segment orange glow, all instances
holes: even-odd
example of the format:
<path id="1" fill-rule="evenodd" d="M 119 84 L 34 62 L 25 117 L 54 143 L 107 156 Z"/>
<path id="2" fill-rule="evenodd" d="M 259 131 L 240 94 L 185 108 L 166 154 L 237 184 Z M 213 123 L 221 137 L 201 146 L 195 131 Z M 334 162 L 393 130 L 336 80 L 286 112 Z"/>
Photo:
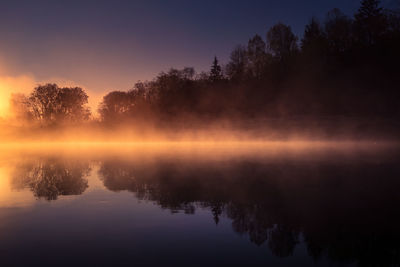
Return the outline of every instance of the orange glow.
<path id="1" fill-rule="evenodd" d="M 351 141 L 307 141 L 301 140 L 283 141 L 189 141 L 143 141 L 139 142 L 101 141 L 87 142 L 89 141 L 43 142 L 20 142 L 0 143 L 0 158 L 11 158 L 14 154 L 18 159 L 18 155 L 27 153 L 37 156 L 38 154 L 49 155 L 67 155 L 77 157 L 100 157 L 112 155 L 127 154 L 135 156 L 142 154 L 153 155 L 164 155 L 199 156 L 205 159 L 218 158 L 226 158 L 246 156 L 264 157 L 301 156 L 303 155 L 308 156 L 315 155 L 319 157 L 329 157 L 337 153 L 343 155 L 354 155 L 358 153 L 371 154 L 384 151 L 389 153 L 391 149 L 398 149 L 399 144 L 394 142 L 383 142 L 379 143 L 364 141 L 357 142 Z"/>
<path id="2" fill-rule="evenodd" d="M 10 76 L 0 76 L 0 117 L 6 118 L 10 116 L 10 102 L 9 104 L 11 94 L 16 93 L 27 93 L 31 91 L 34 87 L 36 83 L 33 77 L 28 75 L 22 75 L 14 77 Z"/>
<path id="3" fill-rule="evenodd" d="M 88 104 L 94 117 L 96 117 L 98 104 L 100 103 L 105 92 L 97 92 L 89 89 L 85 86 L 80 84 L 73 81 L 60 78 L 52 78 L 45 81 L 39 81 L 31 75 L 8 76 L 0 74 L 0 118 L 6 119 L 12 116 L 10 109 L 10 99 L 12 94 L 21 93 L 27 95 L 29 95 L 35 87 L 39 84 L 51 83 L 55 83 L 62 87 L 75 87 L 75 86 L 84 88 L 89 96 L 89 100 Z"/>
<path id="4" fill-rule="evenodd" d="M 28 206 L 32 204 L 35 200 L 32 194 L 29 190 L 25 190 L 17 191 L 12 189 L 10 183 L 11 170 L 8 168 L 0 166 L 0 207 L 19 207 Z"/>

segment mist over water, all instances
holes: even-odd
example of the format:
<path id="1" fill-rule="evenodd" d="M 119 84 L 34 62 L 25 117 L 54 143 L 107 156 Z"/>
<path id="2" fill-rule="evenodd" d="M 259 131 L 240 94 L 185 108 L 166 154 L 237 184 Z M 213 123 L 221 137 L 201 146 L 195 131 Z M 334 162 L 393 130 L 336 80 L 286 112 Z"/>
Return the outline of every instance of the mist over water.
<path id="1" fill-rule="evenodd" d="M 301 35 L 288 24 L 260 25 L 258 15 L 287 10 L 293 19 L 298 17 L 288 6 L 276 9 L 283 1 L 254 1 L 250 4 L 201 2 L 202 9 L 193 3 L 152 3 L 142 10 L 137 2 L 119 1 L 91 4 L 69 2 L 53 5 L 47 1 L 25 4 L 2 3 L 6 14 L 0 17 L 0 31 L 6 45 L 0 44 L 0 79 L 0 265 L 9 266 L 232 266 L 400 266 L 400 139 L 400 99 L 398 67 L 400 59 L 400 7 L 375 0 L 362 0 L 353 16 L 334 8 L 323 18 L 311 17 Z M 242 45 L 236 45 L 224 63 L 215 54 L 210 60 L 209 70 L 199 72 L 186 64 L 190 58 L 200 59 L 189 64 L 204 66 L 197 53 L 204 48 L 210 53 L 218 40 L 241 35 L 247 31 L 246 21 L 258 24 L 265 32 L 253 35 Z M 312 6 L 326 6 L 329 1 L 291 1 L 290 5 L 300 12 Z M 165 63 L 158 66 L 163 71 L 151 78 L 148 73 L 155 73 L 151 62 L 161 62 L 166 52 L 172 66 L 179 61 L 178 68 L 165 69 Z M 150 58 L 137 61 L 146 49 L 135 44 L 149 39 Z M 194 56 L 171 54 L 184 46 L 193 51 Z M 153 35 L 166 41 L 155 45 Z M 193 38 L 197 45 L 191 48 L 187 38 Z M 199 35 L 196 25 L 207 25 Z M 135 16 L 131 9 L 138 10 L 144 18 Z M 133 81 L 141 73 L 144 80 Z M 134 56 L 132 67 L 126 64 Z"/>
<path id="2" fill-rule="evenodd" d="M 216 264 L 278 264 L 286 266 L 312 265 L 323 266 L 333 263 L 340 266 L 368 266 L 376 264 L 380 266 L 394 266 L 399 264 L 400 215 L 395 203 L 399 202 L 399 146 L 392 144 L 381 145 L 317 144 L 248 144 L 244 147 L 237 144 L 194 144 L 170 143 L 153 145 L 141 143 L 124 146 L 94 146 L 39 148 L 21 149 L 9 146 L 0 156 L 0 208 L 1 224 L 0 250 L 4 264 L 48 264 L 61 257 L 65 257 L 64 265 L 72 264 L 78 256 L 82 265 L 106 265 L 130 262 L 137 264 L 161 264 L 167 260 L 170 264 L 203 265 L 212 262 Z M 27 257 L 17 256 L 23 251 Z M 153 257 L 154 253 L 164 257 Z"/>

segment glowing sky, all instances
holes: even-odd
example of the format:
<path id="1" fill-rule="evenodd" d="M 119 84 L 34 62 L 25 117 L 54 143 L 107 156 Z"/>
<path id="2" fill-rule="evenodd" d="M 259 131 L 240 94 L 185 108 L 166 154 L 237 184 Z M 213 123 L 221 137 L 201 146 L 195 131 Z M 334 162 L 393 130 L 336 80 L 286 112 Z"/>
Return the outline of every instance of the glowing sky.
<path id="1" fill-rule="evenodd" d="M 264 37 L 269 27 L 278 22 L 288 23 L 299 36 L 312 15 L 323 18 L 325 13 L 334 7 L 339 7 L 345 14 L 351 14 L 358 8 L 359 0 L 309 0 L 305 1 L 291 0 L 253 0 L 247 1 L 219 0 L 188 1 L 183 0 L 135 1 L 30 1 L 0 0 L 0 88 L 3 92 L 0 96 L 0 117 L 5 107 L 4 95 L 10 90 L 25 91 L 24 87 L 30 87 L 38 82 L 51 81 L 80 85 L 89 91 L 92 97 L 91 104 L 95 105 L 105 91 L 130 89 L 137 80 L 150 79 L 158 73 L 171 67 L 181 68 L 185 66 L 195 67 L 199 71 L 208 69 L 215 54 L 225 63 L 234 45 L 246 43 L 248 39 L 257 33 Z M 21 85 L 17 77 L 23 77 L 26 85 Z M 16 83 L 18 88 L 13 87 Z"/>

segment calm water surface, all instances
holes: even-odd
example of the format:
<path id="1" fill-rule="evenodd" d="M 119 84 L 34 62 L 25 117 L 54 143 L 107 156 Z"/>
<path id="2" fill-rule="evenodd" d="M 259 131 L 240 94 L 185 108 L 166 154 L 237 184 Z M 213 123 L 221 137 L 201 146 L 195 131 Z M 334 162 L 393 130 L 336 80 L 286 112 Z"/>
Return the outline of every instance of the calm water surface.
<path id="1" fill-rule="evenodd" d="M 18 151 L 6 150 L 0 158 L 0 257 L 2 266 L 69 266 L 162 265 L 203 266 L 226 265 L 301 266 L 400 266 L 400 159 L 397 149 L 361 149 L 345 150 L 329 148 L 317 150 L 276 149 L 244 153 L 233 148 L 223 152 L 212 149 L 201 151 L 192 148 L 184 151 L 172 148 L 162 151 L 127 148 L 123 152 L 116 150 L 90 151 Z"/>

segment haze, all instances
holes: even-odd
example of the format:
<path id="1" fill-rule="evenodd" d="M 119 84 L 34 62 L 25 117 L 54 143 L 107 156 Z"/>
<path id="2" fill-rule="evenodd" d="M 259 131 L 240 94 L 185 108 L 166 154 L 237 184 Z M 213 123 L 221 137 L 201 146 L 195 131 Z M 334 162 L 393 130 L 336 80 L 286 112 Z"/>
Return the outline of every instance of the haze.
<path id="1" fill-rule="evenodd" d="M 323 17 L 328 10 L 338 6 L 345 14 L 352 14 L 358 7 L 358 0 L 344 1 L 304 1 L 300 7 L 292 0 L 283 1 L 253 1 L 249 4 L 243 1 L 204 1 L 189 4 L 185 1 L 148 1 L 144 2 L 132 1 L 69 1 L 61 4 L 51 1 L 1 1 L 0 32 L 2 39 L 0 46 L 0 117 L 7 116 L 10 93 L 31 91 L 38 83 L 54 82 L 60 85 L 80 85 L 90 94 L 89 103 L 95 115 L 102 96 L 110 90 L 130 90 L 137 80 L 150 80 L 162 71 L 166 71 L 170 68 L 195 67 L 198 72 L 209 70 L 213 57 L 217 56 L 224 65 L 229 61 L 229 54 L 235 45 L 247 42 L 248 38 L 257 33 L 263 36 L 268 29 L 277 22 L 283 22 L 292 26 L 295 33 L 301 36 L 304 26 L 311 16 Z"/>

